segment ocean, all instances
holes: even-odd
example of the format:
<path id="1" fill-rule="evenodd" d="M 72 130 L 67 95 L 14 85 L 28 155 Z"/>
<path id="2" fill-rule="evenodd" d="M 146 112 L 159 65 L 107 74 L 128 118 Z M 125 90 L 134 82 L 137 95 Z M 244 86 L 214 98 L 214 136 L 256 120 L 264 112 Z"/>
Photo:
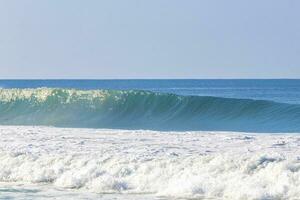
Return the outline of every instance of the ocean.
<path id="1" fill-rule="evenodd" d="M 0 199 L 194 199 L 295 199 L 300 196 L 300 133 L 300 80 L 285 79 L 263 80 L 181 80 L 0 80 Z"/>
<path id="2" fill-rule="evenodd" d="M 5 88 L 9 89 L 14 88 L 18 88 L 22 89 L 27 88 L 57 88 L 68 89 L 91 90 L 103 89 L 118 90 L 144 90 L 156 92 L 170 93 L 180 95 L 187 95 L 223 97 L 228 98 L 245 99 L 266 100 L 284 103 L 299 104 L 300 102 L 300 80 L 294 79 L 231 79 L 207 79 L 197 80 L 189 79 L 185 80 L 183 79 L 167 80 L 169 79 L 161 80 L 160 79 L 154 80 L 137 80 L 132 79 L 128 80 L 0 80 L 0 88 Z"/>

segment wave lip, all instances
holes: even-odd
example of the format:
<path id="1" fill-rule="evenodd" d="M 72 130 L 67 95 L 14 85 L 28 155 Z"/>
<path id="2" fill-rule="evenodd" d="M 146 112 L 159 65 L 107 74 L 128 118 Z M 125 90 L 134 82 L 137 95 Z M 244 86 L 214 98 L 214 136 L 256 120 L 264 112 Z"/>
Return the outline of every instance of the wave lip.
<path id="1" fill-rule="evenodd" d="M 127 129 L 141 129 L 179 131 L 196 130 L 233 131 L 262 132 L 300 132 L 300 105 L 294 104 L 279 103 L 270 101 L 243 99 L 235 99 L 215 97 L 189 96 L 183 96 L 172 94 L 167 94 L 145 91 L 91 90 L 59 89 L 49 88 L 40 88 L 36 89 L 0 89 L 0 125 L 39 125 L 65 127 L 100 128 Z"/>

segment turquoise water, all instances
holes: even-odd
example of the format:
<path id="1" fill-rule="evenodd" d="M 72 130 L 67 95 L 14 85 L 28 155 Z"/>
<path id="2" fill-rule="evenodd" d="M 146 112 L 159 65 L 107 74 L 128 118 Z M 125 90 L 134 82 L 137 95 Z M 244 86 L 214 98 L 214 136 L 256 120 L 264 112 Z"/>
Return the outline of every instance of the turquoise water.
<path id="1" fill-rule="evenodd" d="M 216 96 L 219 97 L 255 99 L 275 101 L 279 102 L 295 104 L 300 104 L 300 80 L 292 79 L 277 79 L 263 80 L 261 79 L 257 80 L 253 79 L 247 80 L 248 79 L 238 80 L 223 80 L 217 79 L 219 80 L 0 80 L 0 87 L 5 88 L 36 88 L 40 87 L 63 88 L 73 88 L 89 90 L 92 89 L 102 89 L 125 90 L 132 90 L 132 89 L 171 93 L 182 95 Z"/>
<path id="2" fill-rule="evenodd" d="M 179 131 L 200 130 L 223 131 L 272 132 L 300 132 L 300 80 L 1 80 L 0 84 L 1 88 L 0 95 L 0 125 L 40 125 L 64 127 L 103 128 L 165 130 Z"/>

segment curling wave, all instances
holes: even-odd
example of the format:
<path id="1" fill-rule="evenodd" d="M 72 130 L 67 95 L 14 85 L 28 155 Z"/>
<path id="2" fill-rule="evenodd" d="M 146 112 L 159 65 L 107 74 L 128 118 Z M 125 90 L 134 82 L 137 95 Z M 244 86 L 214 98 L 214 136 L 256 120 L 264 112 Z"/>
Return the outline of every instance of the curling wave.
<path id="1" fill-rule="evenodd" d="M 173 94 L 165 94 L 146 91 L 90 90 L 60 89 L 42 88 L 37 89 L 0 89 L 0 125 L 39 125 L 65 127 L 102 128 L 135 129 L 168 130 L 182 131 L 187 130 L 211 130 L 234 131 L 265 132 L 300 132 L 300 105 L 287 104 L 261 100 L 240 99 L 236 99 L 213 97 L 189 96 L 181 96 Z"/>

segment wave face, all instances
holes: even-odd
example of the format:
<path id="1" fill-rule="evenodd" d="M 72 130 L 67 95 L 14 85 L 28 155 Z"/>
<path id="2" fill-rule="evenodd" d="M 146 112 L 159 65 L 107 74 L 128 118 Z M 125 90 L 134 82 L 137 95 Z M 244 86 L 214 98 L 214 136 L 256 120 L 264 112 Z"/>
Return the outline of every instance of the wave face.
<path id="1" fill-rule="evenodd" d="M 65 127 L 98 128 L 133 129 L 170 130 L 182 131 L 187 130 L 211 130 L 234 131 L 263 132 L 300 132 L 300 105 L 287 104 L 261 100 L 235 99 L 212 97 L 188 96 L 181 96 L 173 94 L 166 94 L 143 91 L 90 90 L 60 89 L 41 88 L 37 89 L 0 89 L 0 125 L 39 125 Z"/>

